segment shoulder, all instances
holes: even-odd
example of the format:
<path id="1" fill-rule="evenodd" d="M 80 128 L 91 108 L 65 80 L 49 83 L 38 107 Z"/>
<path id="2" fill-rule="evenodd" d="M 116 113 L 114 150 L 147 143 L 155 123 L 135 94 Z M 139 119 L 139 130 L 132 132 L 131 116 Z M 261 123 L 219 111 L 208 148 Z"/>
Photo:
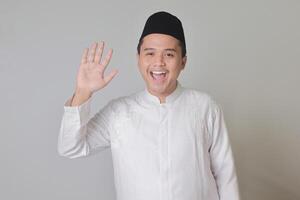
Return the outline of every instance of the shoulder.
<path id="1" fill-rule="evenodd" d="M 219 106 L 211 95 L 205 92 L 200 91 L 195 89 L 188 88 L 184 88 L 182 93 L 183 101 L 188 105 L 190 105 L 194 107 L 202 107 L 200 108 L 206 107 L 212 109 L 214 109 Z"/>
<path id="2" fill-rule="evenodd" d="M 196 117 L 199 117 L 199 119 L 203 120 L 207 125 L 209 132 L 212 132 L 214 122 L 221 117 L 222 117 L 222 111 L 221 107 L 211 95 L 205 92 L 203 92 L 193 89 L 184 89 L 183 94 L 183 98 L 186 104 L 190 105 L 190 109 L 192 113 L 195 112 Z"/>
<path id="3" fill-rule="evenodd" d="M 185 105 L 184 107 L 192 112 L 195 112 L 203 118 L 209 119 L 209 121 L 213 121 L 216 117 L 223 113 L 221 107 L 213 97 L 213 96 L 205 92 L 200 91 L 195 89 L 185 88 L 184 89 L 182 95 L 181 105 Z"/>
<path id="4" fill-rule="evenodd" d="M 138 93 L 135 93 L 125 96 L 118 97 L 113 99 L 108 102 L 107 106 L 110 107 L 111 110 L 117 113 L 120 112 L 126 112 L 134 108 L 137 103 L 136 98 L 137 100 Z"/>

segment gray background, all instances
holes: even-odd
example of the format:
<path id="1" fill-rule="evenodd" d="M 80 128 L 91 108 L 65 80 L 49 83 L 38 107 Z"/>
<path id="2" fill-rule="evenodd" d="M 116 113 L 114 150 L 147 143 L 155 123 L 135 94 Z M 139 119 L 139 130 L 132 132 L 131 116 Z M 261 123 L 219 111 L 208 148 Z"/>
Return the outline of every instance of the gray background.
<path id="1" fill-rule="evenodd" d="M 118 68 L 120 72 L 110 85 L 95 95 L 92 103 L 93 114 L 111 99 L 117 97 L 129 94 L 144 88 L 143 82 L 138 72 L 135 59 L 137 41 L 147 17 L 155 11 L 166 10 L 175 14 L 182 20 L 185 29 L 188 51 L 188 62 L 185 70 L 181 75 L 180 80 L 183 86 L 195 88 L 210 94 L 220 103 L 224 111 L 236 162 L 242 200 L 300 200 L 300 161 L 299 157 L 300 128 L 299 124 L 300 110 L 299 77 L 300 30 L 299 26 L 300 12 L 300 2 L 296 0 L 258 0 L 240 1 L 236 0 L 218 1 L 159 1 L 155 0 L 147 1 L 62 1 L 58 0 L 46 1 L 6 1 L 0 0 L 0 89 L 1 93 L 0 132 L 0 199 L 62 199 L 66 200 L 95 199 L 111 200 L 115 198 L 110 149 L 88 158 L 71 160 L 57 156 L 57 139 L 64 102 L 72 95 L 75 85 L 75 79 L 83 48 L 88 47 L 91 42 L 103 40 L 114 49 L 114 55 L 108 71 L 113 68 Z"/>

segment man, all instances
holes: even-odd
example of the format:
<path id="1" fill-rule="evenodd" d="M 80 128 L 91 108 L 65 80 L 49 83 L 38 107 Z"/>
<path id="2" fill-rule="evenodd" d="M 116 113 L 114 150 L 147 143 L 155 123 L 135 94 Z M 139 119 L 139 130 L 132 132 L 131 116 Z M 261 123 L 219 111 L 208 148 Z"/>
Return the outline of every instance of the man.
<path id="1" fill-rule="evenodd" d="M 84 51 L 77 78 L 76 90 L 73 96 L 66 104 L 59 137 L 58 150 L 60 155 L 72 158 L 89 155 L 100 150 L 110 147 L 112 153 L 117 200 L 239 200 L 237 181 L 232 154 L 226 128 L 221 110 L 213 100 L 206 94 L 190 89 L 183 88 L 176 79 L 184 68 L 187 60 L 184 34 L 181 22 L 177 17 L 165 12 L 159 12 L 149 16 L 139 41 L 137 57 L 140 72 L 146 84 L 145 90 L 126 97 L 122 97 L 111 101 L 95 115 L 90 119 L 88 118 L 92 94 L 106 86 L 118 72 L 114 70 L 108 75 L 104 77 L 104 71 L 111 58 L 112 53 L 111 49 L 101 63 L 101 56 L 104 44 L 94 44 Z"/>

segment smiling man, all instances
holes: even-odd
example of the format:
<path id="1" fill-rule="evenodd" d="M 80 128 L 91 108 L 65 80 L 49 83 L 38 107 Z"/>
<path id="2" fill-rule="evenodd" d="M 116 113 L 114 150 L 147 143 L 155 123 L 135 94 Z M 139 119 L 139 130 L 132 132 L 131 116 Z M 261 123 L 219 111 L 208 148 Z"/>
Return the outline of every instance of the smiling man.
<path id="1" fill-rule="evenodd" d="M 186 64 L 186 47 L 183 28 L 178 18 L 166 12 L 157 12 L 148 18 L 138 44 L 137 53 L 138 66 L 146 85 L 146 89 L 132 95 L 112 100 L 91 118 L 89 117 L 92 95 L 107 85 L 117 73 L 115 69 L 108 75 L 104 77 L 104 72 L 112 55 L 112 51 L 101 61 L 104 43 L 96 43 L 84 51 L 78 73 L 76 90 L 73 96 L 66 102 L 58 142 L 58 151 L 60 155 L 72 158 L 87 156 L 104 149 L 110 147 L 113 160 L 115 184 L 118 200 L 239 200 L 238 186 L 233 157 L 223 116 L 221 109 L 209 95 L 195 90 L 182 87 L 177 79 Z"/>
<path id="2" fill-rule="evenodd" d="M 177 85 L 177 79 L 181 71 L 184 67 L 186 62 L 186 55 L 183 56 L 178 40 L 172 36 L 161 34 L 154 33 L 148 35 L 143 38 L 141 46 L 139 51 L 138 58 L 138 63 L 140 71 L 146 83 L 147 88 L 149 92 L 155 96 L 159 97 L 161 103 L 165 103 L 165 98 L 172 93 L 175 89 Z"/>

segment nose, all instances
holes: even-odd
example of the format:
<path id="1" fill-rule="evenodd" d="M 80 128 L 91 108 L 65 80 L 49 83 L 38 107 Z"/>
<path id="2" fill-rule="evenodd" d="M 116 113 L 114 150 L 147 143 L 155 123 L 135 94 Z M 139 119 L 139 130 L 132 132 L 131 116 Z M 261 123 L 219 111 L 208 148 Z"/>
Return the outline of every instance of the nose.
<path id="1" fill-rule="evenodd" d="M 165 60 L 163 54 L 157 54 L 155 57 L 155 65 L 160 66 L 165 66 Z"/>

